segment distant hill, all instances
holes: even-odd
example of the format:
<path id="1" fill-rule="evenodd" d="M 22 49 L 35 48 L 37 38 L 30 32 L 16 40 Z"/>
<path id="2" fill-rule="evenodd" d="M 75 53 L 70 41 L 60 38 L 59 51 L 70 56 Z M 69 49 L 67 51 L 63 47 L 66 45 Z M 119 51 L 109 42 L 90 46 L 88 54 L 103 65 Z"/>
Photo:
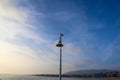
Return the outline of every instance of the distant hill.
<path id="1" fill-rule="evenodd" d="M 120 71 L 112 70 L 79 70 L 75 71 L 71 71 L 63 74 L 68 75 L 76 75 L 89 74 L 94 74 L 101 73 L 114 72 L 120 72 Z"/>

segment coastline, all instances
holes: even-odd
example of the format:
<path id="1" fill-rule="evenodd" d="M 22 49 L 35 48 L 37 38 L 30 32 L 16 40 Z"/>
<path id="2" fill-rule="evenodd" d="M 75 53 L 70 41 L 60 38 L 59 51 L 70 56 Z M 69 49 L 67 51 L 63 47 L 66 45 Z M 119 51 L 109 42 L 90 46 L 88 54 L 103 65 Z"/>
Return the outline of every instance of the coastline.
<path id="1" fill-rule="evenodd" d="M 62 75 L 62 77 L 69 78 L 120 78 L 120 76 L 116 74 L 112 75 L 104 74 L 92 74 L 88 75 L 84 74 L 82 75 Z M 31 76 L 37 76 L 50 77 L 59 77 L 59 75 L 57 74 L 37 74 L 33 75 L 28 75 Z"/>

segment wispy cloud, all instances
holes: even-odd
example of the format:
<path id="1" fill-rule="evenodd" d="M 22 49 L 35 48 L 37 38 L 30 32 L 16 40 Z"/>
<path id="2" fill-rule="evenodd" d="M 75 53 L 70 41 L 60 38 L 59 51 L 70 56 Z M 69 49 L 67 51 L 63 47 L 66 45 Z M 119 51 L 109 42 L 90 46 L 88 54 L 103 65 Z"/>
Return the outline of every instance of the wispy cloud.
<path id="1" fill-rule="evenodd" d="M 43 54 L 43 52 L 41 51 L 36 51 L 30 46 L 25 45 L 25 43 L 17 44 L 15 44 L 16 40 L 21 41 L 17 39 L 21 36 L 22 36 L 23 40 L 27 38 L 28 39 L 32 39 L 36 43 L 41 44 L 45 44 L 43 43 L 49 42 L 43 38 L 35 32 L 36 27 L 33 26 L 27 23 L 28 21 L 29 13 L 18 10 L 20 9 L 11 2 L 14 0 L 2 0 L 0 4 L 0 45 L 1 45 L 0 49 L 1 57 L 0 55 L 1 60 L 0 62 L 1 70 L 0 68 L 1 73 L 32 73 L 34 72 L 33 69 L 34 68 L 38 66 L 41 67 L 39 66 L 46 63 L 41 61 L 43 60 L 39 58 L 37 54 Z M 39 63 L 38 64 L 36 59 L 39 59 Z M 42 57 L 44 58 L 48 56 L 41 56 L 42 59 Z M 46 66 L 40 66 L 44 68 Z M 28 67 L 29 65 L 29 69 L 27 69 Z M 37 66 L 34 66 L 35 65 Z"/>
<path id="2" fill-rule="evenodd" d="M 55 41 L 51 42 L 51 40 L 48 40 L 42 36 L 44 34 L 40 32 L 35 31 L 39 28 L 30 24 L 29 21 L 30 17 L 34 21 L 35 18 L 34 17 L 39 15 L 40 16 L 42 15 L 33 11 L 29 7 L 22 11 L 18 6 L 14 5 L 14 0 L 5 0 L 0 3 L 0 42 L 1 47 L 0 48 L 1 49 L 0 52 L 0 65 L 1 67 L 0 72 L 3 73 L 48 73 L 48 72 L 52 73 L 56 73 L 58 72 L 57 67 L 58 66 L 57 62 L 59 58 L 57 53 L 58 53 L 57 49 L 55 46 Z M 78 53 L 80 49 L 78 48 L 80 47 L 76 47 L 72 44 L 66 44 L 65 48 L 67 53 L 74 51 L 76 53 Z M 32 43 L 31 47 L 27 45 L 27 43 Z M 28 40 L 29 42 L 25 41 Z M 32 18 L 31 16 L 32 14 Z M 22 41 L 24 42 L 21 42 Z"/>
<path id="3" fill-rule="evenodd" d="M 15 0 L 1 0 L 0 7 L 0 17 L 5 19 L 10 20 L 21 21 L 19 22 L 23 21 L 21 22 L 26 21 L 27 17 L 27 14 L 25 12 L 19 11 L 13 3 L 11 3 Z M 21 16 L 22 16 L 22 17 L 21 18 Z"/>
<path id="4" fill-rule="evenodd" d="M 81 69 L 103 68 L 111 63 L 109 61 L 109 59 L 114 55 L 115 49 L 119 50 L 119 42 L 118 44 L 119 39 L 114 40 L 110 43 L 106 41 L 108 43 L 102 43 L 101 38 L 97 33 L 101 30 L 106 28 L 107 26 L 104 22 L 97 20 L 89 19 L 84 5 L 82 8 L 80 6 L 79 9 L 75 8 L 76 7 L 77 7 L 73 2 L 72 5 L 76 11 L 70 9 L 70 8 L 64 10 L 63 7 L 55 5 L 54 7 L 59 7 L 56 9 L 63 8 L 58 11 L 49 11 L 52 7 L 50 9 L 47 2 L 42 0 L 37 1 L 37 2 L 42 5 L 38 5 L 38 4 L 28 0 L 1 0 L 0 5 L 0 50 L 0 63 L 1 69 L 0 67 L 0 72 L 7 73 L 49 73 L 47 72 L 54 73 L 58 73 L 59 49 L 55 46 L 57 42 L 58 36 L 56 35 L 60 32 L 65 33 L 65 35 L 63 38 L 64 47 L 63 48 L 63 64 L 64 70 L 65 72 L 70 70 Z M 109 64 L 105 64 L 105 63 L 109 62 Z M 105 66 L 102 66 L 103 63 Z"/>

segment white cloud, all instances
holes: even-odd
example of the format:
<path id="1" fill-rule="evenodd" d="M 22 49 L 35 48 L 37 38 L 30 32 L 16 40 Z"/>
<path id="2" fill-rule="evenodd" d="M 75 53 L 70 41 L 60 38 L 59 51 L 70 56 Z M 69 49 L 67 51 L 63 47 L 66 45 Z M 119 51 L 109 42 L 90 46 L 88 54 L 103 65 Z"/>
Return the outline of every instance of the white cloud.
<path id="1" fill-rule="evenodd" d="M 13 72 L 20 70 L 18 69 L 23 69 L 24 72 L 24 68 L 25 68 L 31 65 L 32 63 L 33 65 L 33 62 L 31 58 L 31 57 L 35 57 L 33 52 L 34 51 L 26 47 L 22 46 L 18 46 L 7 42 L 1 41 L 0 42 L 0 46 L 1 44 L 0 49 L 1 49 L 0 52 L 0 62 L 1 70 L 0 68 L 1 73 L 2 73 L 6 72 L 11 73 L 11 71 L 15 71 Z"/>
<path id="2" fill-rule="evenodd" d="M 11 20 L 21 21 L 19 22 L 24 21 L 26 21 L 27 17 L 28 17 L 26 13 L 22 11 L 20 11 L 20 10 L 16 8 L 16 7 L 12 2 L 15 0 L 1 0 L 0 5 L 0 17 Z"/>
<path id="3" fill-rule="evenodd" d="M 0 38 L 5 39 L 3 40 L 8 39 L 15 39 L 17 35 L 18 36 L 23 36 L 23 37 L 32 39 L 36 41 L 36 42 L 40 42 L 42 43 L 46 41 L 42 39 L 40 35 L 40 34 L 38 35 L 37 33 L 36 35 L 35 29 L 37 28 L 29 24 L 28 23 L 30 15 L 28 11 L 23 11 L 21 10 L 11 2 L 14 0 L 2 0 L 0 3 L 0 36 L 1 36 Z"/>
<path id="4" fill-rule="evenodd" d="M 80 53 L 81 52 L 81 48 L 70 43 L 69 43 L 64 46 L 65 52 L 66 53 L 74 53 L 72 52 Z"/>
<path id="5" fill-rule="evenodd" d="M 0 5 L 0 72 L 3 73 L 49 73 L 57 73 L 59 60 L 59 50 L 55 47 L 55 43 L 52 44 L 51 40 L 46 40 L 48 39 L 43 38 L 42 33 L 37 33 L 36 29 L 38 28 L 34 26 L 27 23 L 29 23 L 29 18 L 31 17 L 31 13 L 33 17 L 34 16 L 38 15 L 41 16 L 45 14 L 40 14 L 33 11 L 33 12 L 26 8 L 26 10 L 21 11 L 18 7 L 13 4 L 14 0 L 1 0 Z M 81 52 L 81 48 L 78 47 L 73 44 L 66 43 L 64 47 L 63 61 L 65 60 L 64 64 L 65 64 L 65 71 L 68 70 L 72 69 L 75 67 L 73 63 L 76 61 L 78 61 L 78 59 L 74 59 L 74 61 L 70 62 L 69 60 L 74 57 L 78 57 Z M 24 43 L 20 45 L 15 44 L 14 42 L 19 39 L 18 36 L 22 36 L 23 41 L 25 37 L 27 39 L 32 39 L 36 44 L 33 43 L 34 46 L 38 46 L 37 50 L 32 47 L 33 46 L 28 46 Z M 66 13 L 62 13 L 54 15 L 57 16 L 62 16 L 66 18 L 65 20 L 69 20 L 71 18 L 69 15 L 68 17 Z M 29 42 L 27 43 L 31 43 L 33 42 Z M 66 63 L 67 61 L 70 63 Z M 43 44 L 45 45 L 40 45 Z M 61 17 L 60 19 L 62 19 Z M 11 42 L 12 40 L 12 44 Z M 68 56 L 70 57 L 67 57 Z M 67 68 L 68 67 L 70 68 Z"/>
<path id="6" fill-rule="evenodd" d="M 49 72 L 50 73 L 57 73 L 57 64 L 54 63 L 49 60 L 50 59 L 55 58 L 52 56 L 50 56 L 45 53 L 42 53 L 33 49 L 29 48 L 31 47 L 25 46 L 15 45 L 11 43 L 3 41 L 0 41 L 0 46 L 1 44 L 0 49 L 0 72 L 3 73 L 11 73 L 24 74 L 22 73 L 26 74 L 41 73 L 45 73 Z M 49 52 L 48 50 L 47 54 Z M 38 55 L 39 53 L 39 57 Z M 44 54 L 46 55 L 43 55 Z"/>
<path id="7" fill-rule="evenodd" d="M 24 41 L 24 38 L 31 39 L 40 45 L 41 44 L 43 44 L 49 42 L 49 41 L 42 38 L 41 34 L 36 34 L 38 33 L 34 30 L 37 28 L 27 23 L 28 22 L 28 18 L 30 15 L 29 13 L 18 10 L 20 9 L 11 2 L 14 0 L 2 0 L 0 3 L 0 72 L 3 73 L 33 73 L 42 71 L 41 72 L 41 73 L 46 71 L 47 73 L 46 68 L 48 71 L 52 71 L 51 70 L 48 66 L 51 64 L 47 64 L 45 60 L 44 63 L 42 59 L 46 60 L 45 59 L 46 56 L 42 56 L 42 51 L 37 51 L 32 48 L 30 47 L 32 46 L 18 45 L 14 44 L 15 40 L 18 40 L 16 39 L 20 36 L 24 37 L 23 38 Z M 40 71 L 36 70 L 39 69 Z M 10 42 L 11 40 L 12 42 L 12 43 Z M 39 55 L 39 56 L 37 55 L 38 53 Z M 51 69 L 53 67 L 52 65 Z"/>

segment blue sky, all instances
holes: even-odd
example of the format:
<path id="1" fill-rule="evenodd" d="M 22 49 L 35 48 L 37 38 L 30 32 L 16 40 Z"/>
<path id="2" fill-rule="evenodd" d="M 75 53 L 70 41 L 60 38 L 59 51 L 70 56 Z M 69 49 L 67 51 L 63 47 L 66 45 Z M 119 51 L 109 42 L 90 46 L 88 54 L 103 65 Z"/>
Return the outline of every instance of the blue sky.
<path id="1" fill-rule="evenodd" d="M 120 16 L 120 0 L 1 0 L 0 3 L 0 60 L 0 67 L 1 65 L 0 72 L 2 73 L 23 74 L 46 73 L 58 73 L 59 65 L 59 49 L 55 46 L 58 40 L 58 33 L 64 33 L 63 40 L 63 45 L 64 43 L 63 52 L 63 73 L 69 71 L 75 70 L 96 69 L 109 69 L 120 70 L 120 62 L 119 64 L 120 58 Z"/>

